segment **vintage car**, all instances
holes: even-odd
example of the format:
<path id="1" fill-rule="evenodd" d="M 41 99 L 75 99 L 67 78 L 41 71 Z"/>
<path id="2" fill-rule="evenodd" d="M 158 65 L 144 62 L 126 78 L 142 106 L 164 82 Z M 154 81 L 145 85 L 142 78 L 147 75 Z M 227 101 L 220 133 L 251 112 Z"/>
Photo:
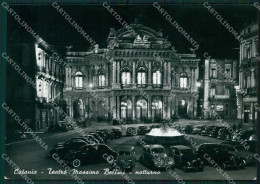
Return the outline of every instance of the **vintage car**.
<path id="1" fill-rule="evenodd" d="M 205 128 L 201 133 L 202 136 L 208 136 L 211 130 L 212 131 L 214 128 L 215 127 L 217 126 L 210 125 L 206 126 Z"/>
<path id="2" fill-rule="evenodd" d="M 131 172 L 136 163 L 135 150 L 136 149 L 132 146 L 120 146 L 117 151 L 118 155 L 116 161 L 115 159 L 116 166 L 119 166 L 121 170 L 125 171 L 129 171 Z"/>
<path id="3" fill-rule="evenodd" d="M 177 167 L 181 169 L 185 172 L 189 171 L 187 170 L 192 170 L 203 171 L 204 165 L 202 160 L 194 154 L 193 150 L 189 147 L 182 145 L 177 145 L 175 146 L 171 146 L 169 150 L 169 157 L 171 157 L 174 159 L 175 163 L 175 167 Z"/>
<path id="4" fill-rule="evenodd" d="M 218 135 L 219 130 L 223 128 L 226 128 L 224 127 L 215 127 L 210 131 L 209 136 L 212 137 L 216 138 Z"/>
<path id="5" fill-rule="evenodd" d="M 122 133 L 121 129 L 115 128 L 113 128 L 111 132 L 111 137 L 114 139 L 121 138 L 122 137 Z"/>
<path id="6" fill-rule="evenodd" d="M 204 129 L 205 127 L 205 125 L 197 125 L 193 128 L 192 133 L 192 134 L 196 134 L 200 135 Z"/>
<path id="7" fill-rule="evenodd" d="M 233 134 L 232 139 L 233 142 L 241 142 L 241 140 L 248 140 L 250 136 L 254 134 L 254 131 L 252 130 L 244 130 L 242 131 L 241 131 L 237 133 Z"/>
<path id="8" fill-rule="evenodd" d="M 193 126 L 191 125 L 184 125 L 181 130 L 181 132 L 187 134 L 191 134 L 193 129 Z"/>
<path id="9" fill-rule="evenodd" d="M 212 160 L 220 166 L 223 170 L 230 169 L 240 169 L 244 168 L 246 162 L 245 161 L 245 160 L 230 153 L 228 151 L 223 145 L 212 143 L 203 143 L 205 144 L 201 144 L 196 151 L 196 155 L 202 159 L 204 163 L 204 164 L 212 166 L 214 165 L 210 164 Z"/>
<path id="10" fill-rule="evenodd" d="M 254 154 L 246 150 L 241 144 L 232 142 L 222 142 L 218 144 L 222 145 L 227 148 L 228 152 L 232 154 L 245 160 L 246 161 L 246 165 L 255 165 L 256 163 L 256 159 L 254 158 Z"/>
<path id="11" fill-rule="evenodd" d="M 231 137 L 231 134 L 228 129 L 229 128 L 221 128 L 218 132 L 217 138 L 223 140 L 228 136 L 226 135 L 230 135 Z"/>
<path id="12" fill-rule="evenodd" d="M 141 156 L 140 157 L 140 162 L 150 167 L 154 170 L 161 169 L 166 169 L 167 167 L 174 168 L 175 164 L 174 159 L 170 157 L 167 156 L 165 149 L 162 145 L 146 145 L 143 147 L 143 151 Z"/>
<path id="13" fill-rule="evenodd" d="M 144 135 L 149 132 L 148 131 L 148 130 L 147 126 L 139 126 L 137 129 L 137 134 L 140 135 Z"/>
<path id="14" fill-rule="evenodd" d="M 135 127 L 128 127 L 126 131 L 126 136 L 133 136 L 137 135 L 137 131 Z"/>
<path id="15" fill-rule="evenodd" d="M 97 140 L 99 140 L 97 141 L 101 144 L 105 143 L 105 142 L 101 136 L 100 137 L 99 133 L 95 132 L 91 132 L 87 135 L 91 135 Z"/>
<path id="16" fill-rule="evenodd" d="M 59 143 L 55 145 L 53 149 L 50 150 L 48 157 L 52 158 L 54 153 L 55 154 L 57 154 L 55 155 L 63 159 L 65 155 L 69 152 L 74 150 L 78 150 L 79 148 L 83 146 L 88 145 L 88 143 L 86 141 L 78 139 L 72 139 L 68 141 L 63 143 Z"/>
<path id="17" fill-rule="evenodd" d="M 69 166 L 78 167 L 85 164 L 100 163 L 104 162 L 108 162 L 108 160 L 106 160 L 104 154 L 108 155 L 108 156 L 112 157 L 112 161 L 113 160 L 117 159 L 117 153 L 106 145 L 104 144 L 97 144 L 93 145 L 87 145 L 83 146 L 76 150 L 73 150 L 67 153 L 64 157 L 64 159 Z"/>

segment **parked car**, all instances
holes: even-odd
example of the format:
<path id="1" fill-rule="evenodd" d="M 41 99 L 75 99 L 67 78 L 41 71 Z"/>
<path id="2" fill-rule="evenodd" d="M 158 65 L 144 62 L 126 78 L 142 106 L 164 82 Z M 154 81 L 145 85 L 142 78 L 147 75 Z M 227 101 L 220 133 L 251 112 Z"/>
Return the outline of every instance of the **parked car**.
<path id="1" fill-rule="evenodd" d="M 201 144 L 196 151 L 196 155 L 202 159 L 205 164 L 212 166 L 210 163 L 212 160 L 220 166 L 223 170 L 230 169 L 239 169 L 244 168 L 246 162 L 245 161 L 245 160 L 230 153 L 228 151 L 223 145 L 212 143 L 203 143 L 205 144 Z M 207 155 L 206 157 L 205 159 L 205 155 Z"/>
<path id="2" fill-rule="evenodd" d="M 192 133 L 192 134 L 196 134 L 200 135 L 206 126 L 204 125 L 197 125 L 193 128 Z"/>
<path id="3" fill-rule="evenodd" d="M 202 171 L 204 167 L 203 161 L 198 157 L 194 154 L 193 150 L 189 147 L 181 145 L 177 145 L 175 146 L 171 146 L 169 150 L 169 156 L 173 158 L 175 162 L 175 166 L 181 169 L 185 172 L 186 172 L 189 170 L 195 170 Z"/>
<path id="4" fill-rule="evenodd" d="M 137 134 L 140 135 L 144 135 L 149 132 L 148 131 L 148 130 L 147 126 L 139 126 L 137 129 Z"/>
<path id="5" fill-rule="evenodd" d="M 232 137 L 237 134 L 245 130 L 243 129 L 237 129 L 232 132 L 226 135 L 226 136 L 225 140 L 228 141 L 232 141 Z"/>
<path id="6" fill-rule="evenodd" d="M 222 145 L 227 148 L 228 152 L 245 160 L 246 161 L 246 165 L 255 165 L 256 163 L 256 159 L 254 158 L 254 154 L 246 150 L 241 144 L 232 142 L 231 143 L 229 142 L 222 142 L 218 144 Z"/>
<path id="7" fill-rule="evenodd" d="M 180 131 L 186 134 L 191 134 L 193 129 L 193 126 L 191 125 L 185 125 L 182 127 L 182 131 Z"/>
<path id="8" fill-rule="evenodd" d="M 210 132 L 211 131 L 212 131 L 215 126 L 209 125 L 205 127 L 205 128 L 201 133 L 202 136 L 208 136 Z"/>
<path id="9" fill-rule="evenodd" d="M 132 146 L 120 146 L 117 151 L 118 155 L 116 160 L 115 161 L 116 165 L 120 167 L 123 171 L 129 171 L 131 172 L 136 163 L 135 150 L 136 149 Z"/>
<path id="10" fill-rule="evenodd" d="M 248 145 L 248 149 L 247 150 L 253 153 L 256 153 L 257 151 L 257 143 L 258 145 L 257 141 L 245 141 L 245 144 Z"/>
<path id="11" fill-rule="evenodd" d="M 77 150 L 70 151 L 70 152 L 65 155 L 64 159 L 67 163 L 69 166 L 78 167 L 85 164 L 90 164 L 95 163 L 106 162 L 108 161 L 104 158 L 104 154 L 106 154 L 113 157 L 115 159 L 117 159 L 117 153 L 106 145 L 102 144 L 97 144 L 95 145 L 86 145 L 81 147 Z"/>
<path id="12" fill-rule="evenodd" d="M 224 140 L 225 138 L 226 140 L 227 135 L 231 135 L 231 134 L 228 130 L 228 128 L 221 128 L 218 132 L 217 138 L 220 139 Z"/>
<path id="13" fill-rule="evenodd" d="M 109 139 L 109 136 L 107 132 L 99 130 L 97 130 L 96 133 L 103 139 L 105 143 L 107 143 Z"/>
<path id="14" fill-rule="evenodd" d="M 87 142 L 83 140 L 76 139 L 74 140 L 70 140 L 68 141 L 63 143 L 59 143 L 55 145 L 53 149 L 51 149 L 49 153 L 49 157 L 52 158 L 53 156 L 53 154 L 57 154 L 58 157 L 62 159 L 63 159 L 65 155 L 71 151 L 80 149 L 80 147 L 88 145 L 88 143 Z"/>
<path id="15" fill-rule="evenodd" d="M 142 154 L 140 157 L 140 162 L 150 167 L 154 170 L 161 169 L 166 169 L 167 165 L 168 166 L 174 169 L 175 163 L 173 158 L 167 156 L 165 149 L 162 145 L 145 145 L 143 148 Z"/>
<path id="16" fill-rule="evenodd" d="M 98 133 L 94 132 L 90 132 L 88 135 L 92 135 L 97 141 L 98 139 L 99 144 L 102 144 L 106 142 L 103 140 L 103 139 Z"/>
<path id="17" fill-rule="evenodd" d="M 219 130 L 223 128 L 226 128 L 224 127 L 215 127 L 210 131 L 209 136 L 212 137 L 216 138 L 218 135 Z"/>
<path id="18" fill-rule="evenodd" d="M 111 137 L 114 139 L 121 138 L 122 137 L 122 133 L 121 129 L 119 129 L 113 128 L 111 132 Z"/>
<path id="19" fill-rule="evenodd" d="M 126 135 L 128 136 L 132 136 L 137 135 L 137 131 L 135 127 L 128 127 L 126 131 Z"/>
<path id="20" fill-rule="evenodd" d="M 257 138 L 256 134 L 252 134 L 248 139 L 248 141 L 256 141 L 257 139 Z"/>
<path id="21" fill-rule="evenodd" d="M 236 142 L 240 142 L 240 140 L 248 140 L 251 135 L 255 133 L 254 132 L 253 130 L 245 130 L 238 133 L 239 134 L 234 134 L 232 138 L 232 141 Z"/>

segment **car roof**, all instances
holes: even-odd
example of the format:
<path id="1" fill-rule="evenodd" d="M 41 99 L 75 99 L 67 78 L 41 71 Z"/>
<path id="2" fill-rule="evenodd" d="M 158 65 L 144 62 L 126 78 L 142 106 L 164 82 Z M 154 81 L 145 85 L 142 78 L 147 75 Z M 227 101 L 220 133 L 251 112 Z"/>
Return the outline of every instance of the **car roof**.
<path id="1" fill-rule="evenodd" d="M 135 148 L 132 146 L 120 146 L 118 149 L 118 151 L 130 151 Z"/>
<path id="2" fill-rule="evenodd" d="M 148 145 L 149 148 L 165 148 L 163 146 L 158 144 L 153 144 L 155 145 Z"/>
<path id="3" fill-rule="evenodd" d="M 176 148 L 180 150 L 185 150 L 192 149 L 190 147 L 182 145 L 176 145 L 174 146 L 169 147 L 172 148 Z"/>

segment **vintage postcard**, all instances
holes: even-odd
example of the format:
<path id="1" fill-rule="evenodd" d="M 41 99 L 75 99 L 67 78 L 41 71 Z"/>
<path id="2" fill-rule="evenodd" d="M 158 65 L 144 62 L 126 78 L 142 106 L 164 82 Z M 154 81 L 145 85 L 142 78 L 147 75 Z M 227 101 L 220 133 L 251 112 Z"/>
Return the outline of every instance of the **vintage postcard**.
<path id="1" fill-rule="evenodd" d="M 1 156 L 3 183 L 20 182 L 34 184 L 44 181 L 70 181 L 74 183 L 83 184 L 93 180 L 117 181 L 131 184 L 141 181 L 163 180 L 183 184 L 188 181 L 216 181 L 234 184 L 243 181 L 257 181 L 257 169 L 260 159 L 257 147 L 259 104 L 257 89 L 259 82 L 259 17 L 260 3 L 251 1 L 224 2 L 218 3 L 211 1 L 142 1 L 138 2 L 92 1 L 78 1 L 5 1 L 1 3 L 2 15 L 1 86 L 1 131 L 2 151 Z"/>

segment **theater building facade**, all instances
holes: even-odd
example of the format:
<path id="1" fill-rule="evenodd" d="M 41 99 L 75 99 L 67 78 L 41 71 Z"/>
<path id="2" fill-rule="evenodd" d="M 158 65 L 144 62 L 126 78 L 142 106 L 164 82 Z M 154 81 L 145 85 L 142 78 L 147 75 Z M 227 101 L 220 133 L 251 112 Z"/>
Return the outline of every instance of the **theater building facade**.
<path id="1" fill-rule="evenodd" d="M 198 88 L 197 83 L 199 73 L 198 68 L 199 59 L 192 53 L 183 54 L 178 53 L 161 31 L 156 31 L 138 23 L 130 24 L 132 30 L 130 31 L 123 27 L 117 31 L 111 27 L 107 40 L 107 48 L 102 49 L 97 45 L 90 51 L 83 52 L 73 51 L 73 47 L 67 47 L 66 58 L 67 63 L 66 74 L 66 82 L 64 90 L 64 98 L 67 102 L 67 113 L 74 118 L 88 118 L 99 121 L 103 121 L 116 119 L 125 120 L 128 122 L 137 121 L 143 122 L 148 121 L 154 122 L 175 117 L 196 117 L 197 113 Z"/>

